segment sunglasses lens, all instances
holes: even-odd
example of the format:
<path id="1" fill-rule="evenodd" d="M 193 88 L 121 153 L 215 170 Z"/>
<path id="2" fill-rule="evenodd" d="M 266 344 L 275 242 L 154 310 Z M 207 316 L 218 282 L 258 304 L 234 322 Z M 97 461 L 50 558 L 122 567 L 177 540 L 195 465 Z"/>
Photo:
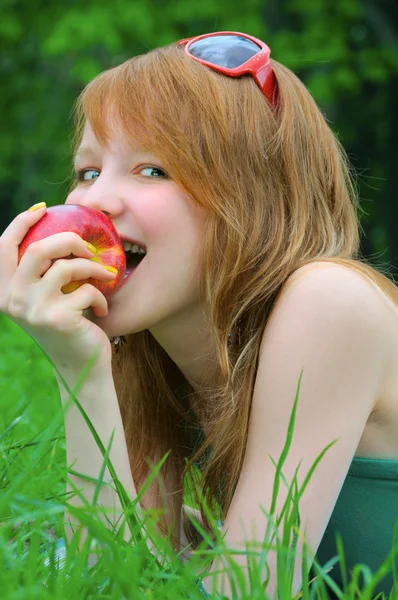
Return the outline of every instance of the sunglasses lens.
<path id="1" fill-rule="evenodd" d="M 219 66 L 233 69 L 239 67 L 262 49 L 256 43 L 246 38 L 235 35 L 221 35 L 201 39 L 192 44 L 189 49 L 189 53 L 196 57 L 213 64 Z"/>

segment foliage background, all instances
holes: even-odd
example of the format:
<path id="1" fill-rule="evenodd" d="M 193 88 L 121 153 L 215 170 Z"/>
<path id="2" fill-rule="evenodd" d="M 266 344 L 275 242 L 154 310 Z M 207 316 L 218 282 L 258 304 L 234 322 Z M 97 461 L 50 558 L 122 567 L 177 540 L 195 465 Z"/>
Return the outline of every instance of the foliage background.
<path id="1" fill-rule="evenodd" d="M 310 89 L 332 127 L 347 150 L 357 174 L 362 206 L 364 210 L 362 250 L 366 257 L 377 258 L 378 263 L 398 264 L 397 208 L 394 185 L 398 151 L 395 140 L 398 132 L 398 10 L 393 0 L 212 0 L 65 0 L 0 0 L 0 71 L 2 79 L 0 102 L 1 145 L 0 152 L 0 233 L 17 213 L 40 201 L 58 205 L 64 201 L 70 170 L 71 108 L 79 92 L 96 74 L 133 56 L 184 37 L 219 30 L 245 31 L 265 40 L 272 49 L 272 56 L 295 71 Z"/>
<path id="2" fill-rule="evenodd" d="M 357 174 L 361 202 L 364 209 L 362 247 L 364 256 L 398 267 L 398 209 L 394 188 L 397 168 L 398 100 L 398 4 L 391 0 L 0 0 L 0 234 L 17 213 L 42 200 L 50 205 L 64 202 L 71 171 L 71 108 L 81 89 L 102 70 L 112 67 L 135 55 L 188 36 L 219 30 L 241 31 L 253 34 L 269 44 L 274 58 L 292 69 L 308 86 L 329 122 L 346 149 Z M 5 479 L 6 470 L 0 465 L 1 522 L 12 512 L 14 516 L 29 512 L 25 509 L 62 492 L 65 482 L 60 467 L 66 460 L 58 387 L 52 369 L 40 347 L 10 319 L 0 313 L 0 437 L 12 425 L 17 425 L 10 433 L 23 446 L 27 440 L 39 441 L 52 425 L 59 441 L 46 445 L 47 455 L 40 461 L 35 453 L 18 452 L 14 473 L 19 471 L 23 480 L 11 505 L 4 491 L 15 478 Z M 17 585 L 24 587 L 22 574 Z"/>

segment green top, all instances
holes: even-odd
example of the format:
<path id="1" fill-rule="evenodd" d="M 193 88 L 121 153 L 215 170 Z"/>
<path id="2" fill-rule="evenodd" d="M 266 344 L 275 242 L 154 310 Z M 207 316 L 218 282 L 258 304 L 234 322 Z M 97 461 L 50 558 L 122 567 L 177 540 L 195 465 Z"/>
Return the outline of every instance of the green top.
<path id="1" fill-rule="evenodd" d="M 392 551 L 395 522 L 398 518 L 398 460 L 390 460 L 354 457 L 339 495 L 316 556 L 318 563 L 322 566 L 338 554 L 336 546 L 336 533 L 339 532 L 342 538 L 348 581 L 351 581 L 351 571 L 354 565 L 360 563 L 367 565 L 374 573 Z M 188 426 L 187 431 L 191 448 L 198 448 L 204 440 L 204 435 L 200 426 Z M 388 595 L 392 587 L 393 578 L 391 573 L 381 581 L 375 593 L 383 591 Z M 342 582 L 339 563 L 336 563 L 328 574 L 341 588 Z M 398 549 L 395 560 L 398 573 Z M 200 470 L 201 465 L 196 463 Z"/>
<path id="2" fill-rule="evenodd" d="M 341 534 L 348 578 L 350 580 L 350 570 L 357 563 L 366 564 L 374 573 L 392 550 L 395 523 L 398 516 L 398 460 L 388 460 L 354 457 L 338 498 L 331 517 L 317 553 L 317 559 L 321 566 L 337 554 L 335 538 L 337 532 Z M 382 580 L 376 592 L 383 591 L 388 594 L 393 584 L 393 579 L 391 573 Z M 332 579 L 341 585 L 341 576 L 340 567 L 337 563 L 329 573 Z M 398 554 L 395 560 L 398 569 Z"/>
<path id="3" fill-rule="evenodd" d="M 317 553 L 317 559 L 321 566 L 337 555 L 335 540 L 337 531 L 342 536 L 346 567 L 349 581 L 351 580 L 350 571 L 355 564 L 365 563 L 374 573 L 390 553 L 392 548 L 395 523 L 398 513 L 398 460 L 385 460 L 354 457 Z M 372 597 L 383 590 L 388 598 L 393 583 L 393 579 L 390 573 L 381 582 Z M 338 562 L 328 574 L 342 588 L 340 567 Z M 189 431 L 192 440 L 204 439 L 200 429 Z M 210 594 L 205 590 L 202 583 L 199 588 L 205 598 L 210 598 Z M 329 600 L 338 597 L 328 590 Z M 396 567 L 398 570 L 398 561 L 396 557 Z"/>

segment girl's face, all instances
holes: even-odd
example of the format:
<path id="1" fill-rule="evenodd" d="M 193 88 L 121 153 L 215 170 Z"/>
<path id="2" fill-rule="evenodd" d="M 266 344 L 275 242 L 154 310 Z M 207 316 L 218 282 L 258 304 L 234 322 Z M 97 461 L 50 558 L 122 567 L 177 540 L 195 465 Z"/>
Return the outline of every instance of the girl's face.
<path id="1" fill-rule="evenodd" d="M 158 158 L 137 146 L 132 147 L 121 138 L 109 141 L 109 150 L 99 145 L 88 123 L 75 161 L 78 180 L 76 188 L 67 197 L 66 203 L 84 205 L 104 212 L 108 215 L 119 234 L 138 240 L 147 247 L 147 254 L 136 271 L 108 301 L 109 314 L 103 318 L 91 317 L 111 337 L 149 329 L 163 346 L 170 344 L 175 336 L 189 336 L 201 322 L 198 285 L 199 281 L 201 246 L 206 216 L 203 209 L 195 205 L 188 195 L 173 181 L 169 178 Z"/>

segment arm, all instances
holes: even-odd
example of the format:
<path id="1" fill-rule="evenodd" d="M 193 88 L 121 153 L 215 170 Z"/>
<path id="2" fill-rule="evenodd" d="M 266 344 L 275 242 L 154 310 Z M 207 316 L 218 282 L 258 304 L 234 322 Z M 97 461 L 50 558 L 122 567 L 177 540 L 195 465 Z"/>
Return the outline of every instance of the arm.
<path id="1" fill-rule="evenodd" d="M 86 412 L 106 449 L 114 429 L 114 437 L 110 457 L 119 479 L 126 490 L 131 500 L 136 499 L 137 493 L 131 473 L 123 427 L 110 365 L 107 369 L 101 362 L 93 367 L 87 378 L 83 383 L 77 397 Z M 80 473 L 93 478 L 98 478 L 103 460 L 101 453 L 76 405 L 73 402 L 65 416 L 65 425 L 67 464 Z M 112 514 L 106 514 L 111 522 L 115 523 L 120 515 L 122 509 L 117 495 L 110 485 L 102 485 L 98 499 L 98 504 L 108 508 L 112 508 Z M 95 488 L 95 484 L 74 475 L 70 475 L 70 479 L 83 494 L 91 503 Z M 78 373 L 61 372 L 71 391 L 78 378 Z M 70 397 L 58 375 L 54 370 L 59 387 L 62 404 L 64 405 Z M 109 483 L 113 486 L 110 472 L 106 468 L 104 476 L 104 483 Z M 81 506 L 83 502 L 75 495 L 71 501 L 74 506 Z M 66 530 L 69 536 L 72 532 L 69 526 Z M 72 489 L 68 486 L 68 493 Z"/>
<path id="2" fill-rule="evenodd" d="M 300 487 L 313 461 L 330 442 L 337 439 L 336 444 L 329 449 L 316 469 L 300 502 L 301 531 L 305 532 L 310 548 L 309 567 L 321 540 L 369 416 L 375 405 L 388 368 L 390 336 L 386 328 L 379 296 L 370 283 L 360 275 L 343 267 L 332 265 L 310 272 L 296 282 L 280 300 L 264 333 L 259 355 L 258 373 L 254 388 L 246 454 L 238 484 L 224 524 L 225 542 L 229 548 L 242 548 L 244 538 L 254 540 L 261 544 L 266 530 L 266 519 L 259 507 L 270 508 L 275 471 L 269 456 L 278 462 L 285 440 L 300 373 L 304 368 L 292 444 L 282 472 L 290 483 L 299 462 L 298 483 Z M 270 581 L 267 591 L 272 599 L 276 591 L 276 554 L 269 552 Z M 302 584 L 299 542 L 292 593 L 296 595 Z M 219 576 L 216 580 L 216 590 L 230 595 L 231 588 L 226 578 Z M 286 498 L 286 488 L 281 482 L 276 509 L 278 515 Z M 244 556 L 234 557 L 246 575 L 246 560 Z M 209 592 L 213 589 L 213 577 L 209 576 L 203 580 Z M 209 571 L 213 573 L 224 566 L 215 559 Z"/>
<path id="3" fill-rule="evenodd" d="M 114 436 L 110 455 L 110 459 L 120 480 L 131 500 L 136 499 L 137 493 L 131 472 L 123 426 L 111 368 L 100 361 L 92 369 L 77 395 L 79 401 L 91 421 L 106 449 L 114 430 Z M 93 478 L 98 478 L 103 460 L 101 453 L 76 405 L 73 402 L 65 417 L 65 427 L 67 458 L 67 464 L 80 473 Z M 144 496 L 142 502 L 143 507 L 165 508 L 168 512 L 168 526 L 172 523 L 173 515 L 178 509 L 178 494 L 167 494 L 166 502 L 162 502 L 158 484 L 154 481 Z M 116 523 L 122 511 L 119 499 L 114 489 L 110 473 L 106 468 L 103 481 L 112 485 L 102 485 L 97 504 L 113 511 L 106 516 L 112 523 Z M 69 479 L 80 489 L 87 500 L 91 502 L 95 488 L 95 484 L 71 474 Z M 71 391 L 78 378 L 78 373 L 61 372 Z M 62 381 L 55 372 L 60 391 L 62 403 L 65 404 L 69 396 Z M 81 500 L 75 496 L 70 502 L 75 506 L 81 506 Z M 70 537 L 72 532 L 70 524 L 67 528 L 67 533 Z M 129 539 L 129 532 L 126 527 L 125 540 Z"/>

